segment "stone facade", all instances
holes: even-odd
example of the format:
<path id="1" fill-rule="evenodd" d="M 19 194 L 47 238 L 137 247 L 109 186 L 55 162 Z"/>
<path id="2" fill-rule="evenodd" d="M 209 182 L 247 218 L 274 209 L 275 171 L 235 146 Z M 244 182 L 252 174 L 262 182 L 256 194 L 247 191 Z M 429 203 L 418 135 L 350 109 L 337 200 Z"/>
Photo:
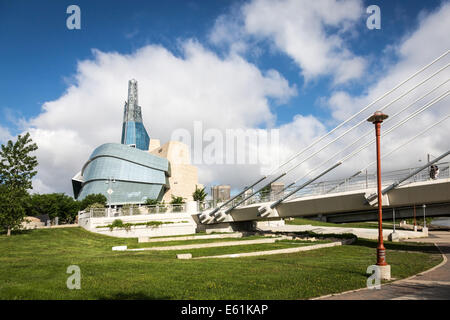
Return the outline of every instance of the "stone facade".
<path id="1" fill-rule="evenodd" d="M 192 195 L 196 188 L 203 188 L 203 186 L 198 183 L 198 170 L 196 166 L 191 165 L 189 147 L 184 143 L 177 141 L 169 141 L 161 147 L 159 140 L 151 139 L 150 144 L 149 152 L 154 155 L 167 159 L 170 163 L 170 176 L 168 179 L 169 189 L 164 193 L 163 199 L 166 203 L 172 201 L 172 196 L 180 196 L 184 198 L 188 201 L 193 200 Z"/>

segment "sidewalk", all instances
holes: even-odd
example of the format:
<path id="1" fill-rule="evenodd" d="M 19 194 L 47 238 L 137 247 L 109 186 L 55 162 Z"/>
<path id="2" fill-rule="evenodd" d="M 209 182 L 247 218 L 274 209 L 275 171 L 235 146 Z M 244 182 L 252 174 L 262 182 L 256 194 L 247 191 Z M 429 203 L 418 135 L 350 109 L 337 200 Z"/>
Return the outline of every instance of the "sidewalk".
<path id="1" fill-rule="evenodd" d="M 355 235 L 359 238 L 369 239 L 374 240 L 378 240 L 378 229 L 374 228 L 357 228 L 335 227 L 314 226 L 310 225 L 286 225 L 277 227 L 271 226 L 258 227 L 262 230 L 280 232 L 299 232 L 310 231 L 319 234 L 339 234 L 350 233 Z M 402 241 L 406 239 L 413 239 L 426 237 L 429 235 L 422 232 L 418 232 L 401 230 L 396 230 L 396 232 L 399 236 Z M 388 241 L 388 236 L 394 231 L 390 229 L 383 229 L 383 238 Z"/>
<path id="2" fill-rule="evenodd" d="M 407 240 L 409 242 L 418 242 L 435 243 L 440 249 L 446 257 L 446 261 L 433 269 L 404 280 L 400 280 L 390 284 L 382 285 L 380 290 L 374 289 L 370 290 L 366 288 L 364 289 L 337 295 L 321 298 L 321 300 L 427 300 L 431 299 L 442 300 L 450 300 L 450 232 L 436 231 L 438 232 L 430 232 L 430 237 L 425 239 Z"/>

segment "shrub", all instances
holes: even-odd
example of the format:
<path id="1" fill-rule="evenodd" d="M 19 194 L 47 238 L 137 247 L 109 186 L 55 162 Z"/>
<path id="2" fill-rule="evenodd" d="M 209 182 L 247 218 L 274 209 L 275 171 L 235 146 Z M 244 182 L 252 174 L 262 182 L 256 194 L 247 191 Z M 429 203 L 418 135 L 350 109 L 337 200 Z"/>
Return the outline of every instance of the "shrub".
<path id="1" fill-rule="evenodd" d="M 132 224 L 130 223 L 126 223 L 124 224 L 122 220 L 118 219 L 115 219 L 112 223 L 112 224 L 106 226 L 111 230 L 109 231 L 113 231 L 114 228 L 123 228 L 128 231 L 131 229 Z"/>

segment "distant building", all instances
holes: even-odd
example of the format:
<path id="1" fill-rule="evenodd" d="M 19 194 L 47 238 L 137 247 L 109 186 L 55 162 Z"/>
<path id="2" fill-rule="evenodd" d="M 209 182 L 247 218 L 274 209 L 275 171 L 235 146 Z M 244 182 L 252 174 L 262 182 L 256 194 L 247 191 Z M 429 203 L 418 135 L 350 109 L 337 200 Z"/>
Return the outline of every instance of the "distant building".
<path id="1" fill-rule="evenodd" d="M 230 191 L 231 187 L 228 185 L 217 185 L 219 186 L 215 186 L 211 187 L 211 193 L 213 200 L 214 203 L 222 202 L 230 199 Z"/>
<path id="2" fill-rule="evenodd" d="M 87 195 L 100 193 L 105 195 L 110 205 L 135 204 L 143 204 L 148 199 L 170 202 L 172 196 L 180 196 L 188 200 L 192 200 L 192 194 L 198 184 L 198 169 L 190 164 L 189 150 L 187 145 L 176 141 L 170 141 L 161 147 L 159 140 L 154 139 L 150 140 L 149 136 L 143 124 L 141 108 L 138 104 L 138 98 L 137 81 L 133 79 L 128 82 L 128 100 L 125 104 L 121 143 L 108 143 L 101 145 L 95 149 L 81 170 L 72 179 L 73 190 L 75 199 L 80 200 L 84 199 Z"/>
<path id="3" fill-rule="evenodd" d="M 272 196 L 282 195 L 282 192 L 284 188 L 284 183 L 280 182 L 275 182 L 270 185 L 270 191 Z"/>

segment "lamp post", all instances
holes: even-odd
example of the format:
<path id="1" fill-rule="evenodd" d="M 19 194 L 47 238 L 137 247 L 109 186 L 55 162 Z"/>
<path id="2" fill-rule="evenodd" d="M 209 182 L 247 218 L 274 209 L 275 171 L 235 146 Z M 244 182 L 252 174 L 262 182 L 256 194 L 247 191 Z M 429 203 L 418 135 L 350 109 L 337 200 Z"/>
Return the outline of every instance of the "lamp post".
<path id="1" fill-rule="evenodd" d="M 427 205 L 423 204 L 423 208 L 424 222 L 423 228 L 424 228 L 428 227 L 426 225 L 426 206 Z"/>
<path id="2" fill-rule="evenodd" d="M 372 116 L 367 119 L 367 120 L 375 125 L 376 137 L 376 145 L 377 167 L 377 184 L 378 206 L 378 232 L 377 261 L 376 265 L 381 267 L 388 266 L 386 259 L 386 255 L 385 248 L 383 242 L 382 217 L 382 211 L 381 174 L 380 139 L 380 131 L 381 123 L 389 117 L 380 111 L 376 111 Z"/>
<path id="3" fill-rule="evenodd" d="M 112 187 L 112 183 L 114 183 L 116 182 L 114 178 L 112 177 L 111 177 L 104 183 L 108 184 L 108 188 L 107 192 L 109 196 L 109 203 L 108 216 L 112 215 L 111 214 L 111 208 L 112 194 L 113 192 Z"/>
<path id="4" fill-rule="evenodd" d="M 396 229 L 395 231 L 395 208 L 393 208 L 393 231 L 395 234 Z"/>

